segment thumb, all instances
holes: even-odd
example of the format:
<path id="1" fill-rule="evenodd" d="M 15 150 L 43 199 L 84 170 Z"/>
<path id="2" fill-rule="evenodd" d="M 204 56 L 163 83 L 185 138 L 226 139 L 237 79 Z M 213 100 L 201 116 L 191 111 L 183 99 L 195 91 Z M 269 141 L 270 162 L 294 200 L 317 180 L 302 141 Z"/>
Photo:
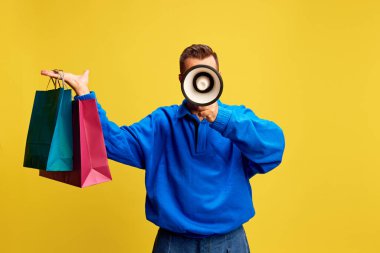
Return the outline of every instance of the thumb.
<path id="1" fill-rule="evenodd" d="M 90 70 L 88 69 L 87 68 L 81 76 L 79 76 L 80 83 L 81 83 L 85 85 L 87 85 L 89 81 L 89 76 Z"/>
<path id="2" fill-rule="evenodd" d="M 86 93 L 88 90 L 89 74 L 89 69 L 86 69 L 82 75 L 81 76 L 77 76 L 77 89 L 76 91 L 84 90 Z"/>
<path id="3" fill-rule="evenodd" d="M 90 70 L 88 69 L 87 68 L 83 74 L 84 75 L 88 77 Z"/>

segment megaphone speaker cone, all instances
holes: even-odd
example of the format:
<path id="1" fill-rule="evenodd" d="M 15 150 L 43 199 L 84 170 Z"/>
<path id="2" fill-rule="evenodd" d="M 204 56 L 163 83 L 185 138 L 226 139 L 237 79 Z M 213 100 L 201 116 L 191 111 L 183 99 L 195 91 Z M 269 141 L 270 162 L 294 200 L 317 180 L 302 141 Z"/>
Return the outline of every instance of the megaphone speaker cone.
<path id="1" fill-rule="evenodd" d="M 210 66 L 206 65 L 195 65 L 187 70 L 184 74 L 184 77 L 181 85 L 181 89 L 183 94 L 187 100 L 196 105 L 200 105 L 205 106 L 213 103 L 218 100 L 222 93 L 223 87 L 223 81 L 218 71 Z"/>

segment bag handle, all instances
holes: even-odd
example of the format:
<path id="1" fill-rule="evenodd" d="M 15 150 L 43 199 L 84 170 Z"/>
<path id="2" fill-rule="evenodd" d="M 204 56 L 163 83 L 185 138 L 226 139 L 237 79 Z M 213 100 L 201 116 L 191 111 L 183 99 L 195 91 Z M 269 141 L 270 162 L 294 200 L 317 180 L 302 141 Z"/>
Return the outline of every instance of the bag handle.
<path id="1" fill-rule="evenodd" d="M 57 83 L 60 89 L 61 88 L 65 88 L 63 89 L 67 88 L 64 78 L 64 74 L 63 70 L 57 69 L 55 69 L 51 70 L 57 74 L 59 74 L 59 78 L 56 78 L 50 77 L 49 81 L 47 85 L 46 90 L 47 90 L 51 80 L 52 80 L 52 81 L 54 85 L 54 89 L 57 89 Z M 58 81 L 61 79 L 62 80 L 62 84 Z"/>
<path id="2" fill-rule="evenodd" d="M 46 91 L 48 89 L 50 82 L 51 81 L 52 81 L 54 85 L 54 89 L 56 89 L 56 79 L 55 79 L 52 77 L 50 77 L 49 81 L 46 87 Z"/>

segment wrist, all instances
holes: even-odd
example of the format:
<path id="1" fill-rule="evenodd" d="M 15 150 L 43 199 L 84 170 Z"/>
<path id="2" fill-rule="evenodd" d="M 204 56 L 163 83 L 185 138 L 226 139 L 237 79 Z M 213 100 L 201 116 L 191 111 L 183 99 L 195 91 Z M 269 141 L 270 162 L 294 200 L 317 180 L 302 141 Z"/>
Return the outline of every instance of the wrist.
<path id="1" fill-rule="evenodd" d="M 80 89 L 79 91 L 79 89 L 75 91 L 78 96 L 80 96 L 85 95 L 90 93 L 90 92 L 88 88 L 84 89 Z"/>
<path id="2" fill-rule="evenodd" d="M 92 99 L 96 99 L 96 97 L 94 91 L 90 91 L 90 93 L 82 95 L 79 96 L 79 95 L 74 96 L 74 100 L 85 100 Z"/>

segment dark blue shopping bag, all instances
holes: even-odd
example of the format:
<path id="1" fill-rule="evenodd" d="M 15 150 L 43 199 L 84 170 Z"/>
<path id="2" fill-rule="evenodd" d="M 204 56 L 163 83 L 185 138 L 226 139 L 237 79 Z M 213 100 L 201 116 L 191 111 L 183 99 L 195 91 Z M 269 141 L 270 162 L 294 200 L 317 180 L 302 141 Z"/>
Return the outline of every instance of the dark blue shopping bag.
<path id="1" fill-rule="evenodd" d="M 54 82 L 55 89 L 43 91 L 36 91 L 27 138 L 23 166 L 26 167 L 40 169 L 48 171 L 72 171 L 73 167 L 73 152 L 72 143 L 73 139 L 72 130 L 72 98 L 70 89 L 65 89 L 64 85 L 61 87 L 57 88 L 54 79 L 50 78 Z"/>

